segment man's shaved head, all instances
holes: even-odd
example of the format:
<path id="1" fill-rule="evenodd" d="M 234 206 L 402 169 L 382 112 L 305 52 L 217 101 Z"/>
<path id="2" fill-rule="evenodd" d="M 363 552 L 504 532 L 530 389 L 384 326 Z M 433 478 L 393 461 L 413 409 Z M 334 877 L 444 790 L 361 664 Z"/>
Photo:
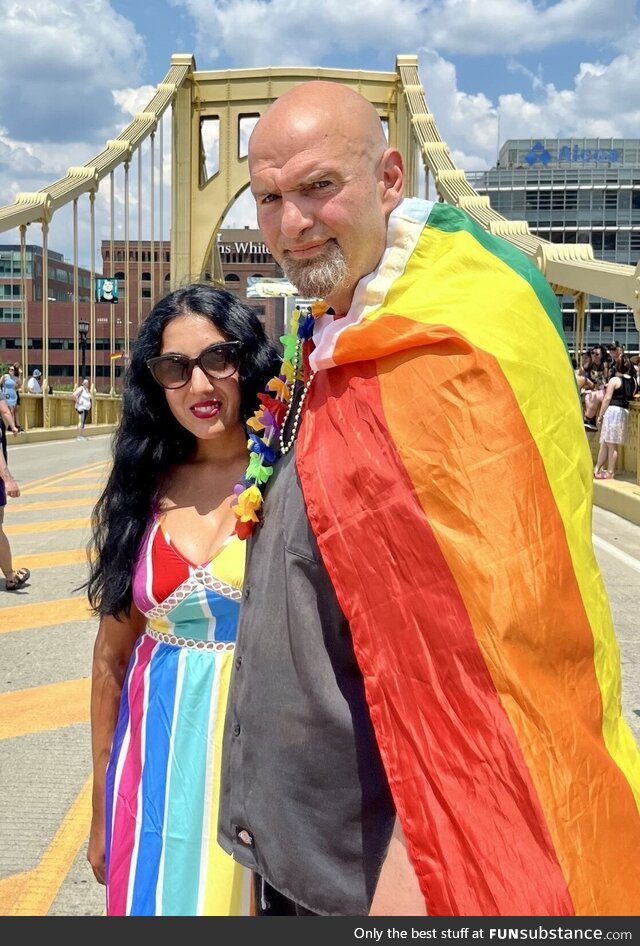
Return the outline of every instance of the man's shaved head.
<path id="1" fill-rule="evenodd" d="M 374 106 L 361 95 L 348 86 L 335 82 L 317 80 L 303 83 L 292 88 L 271 104 L 256 125 L 249 141 L 249 163 L 251 167 L 252 153 L 264 145 L 266 139 L 287 129 L 288 134 L 311 132 L 322 136 L 347 137 L 353 148 L 377 157 L 388 147 L 381 121 Z"/>

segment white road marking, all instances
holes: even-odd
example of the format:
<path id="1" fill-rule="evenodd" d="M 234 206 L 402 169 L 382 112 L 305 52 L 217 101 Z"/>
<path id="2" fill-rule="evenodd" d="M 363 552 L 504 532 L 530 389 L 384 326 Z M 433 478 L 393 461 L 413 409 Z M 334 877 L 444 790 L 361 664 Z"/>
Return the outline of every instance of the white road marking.
<path id="1" fill-rule="evenodd" d="M 611 556 L 617 559 L 634 570 L 640 573 L 640 560 L 621 550 L 609 542 L 595 535 L 593 535 L 593 546 L 600 549 Z"/>

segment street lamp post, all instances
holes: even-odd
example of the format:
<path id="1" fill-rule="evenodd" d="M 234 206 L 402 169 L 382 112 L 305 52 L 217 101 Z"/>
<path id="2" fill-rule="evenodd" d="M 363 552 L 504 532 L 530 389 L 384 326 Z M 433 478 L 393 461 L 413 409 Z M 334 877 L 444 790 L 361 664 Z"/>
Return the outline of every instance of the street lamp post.
<path id="1" fill-rule="evenodd" d="M 82 320 L 78 322 L 79 343 L 81 354 L 80 383 L 86 374 L 86 360 L 87 340 L 89 328 L 89 322 Z"/>

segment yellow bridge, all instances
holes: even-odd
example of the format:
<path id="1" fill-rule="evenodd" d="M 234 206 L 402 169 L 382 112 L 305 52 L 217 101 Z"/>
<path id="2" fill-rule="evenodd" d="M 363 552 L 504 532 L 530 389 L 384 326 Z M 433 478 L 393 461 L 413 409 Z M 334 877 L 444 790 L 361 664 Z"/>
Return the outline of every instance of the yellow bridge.
<path id="1" fill-rule="evenodd" d="M 116 230 L 124 235 L 124 258 L 129 259 L 129 245 L 150 238 L 150 257 L 154 260 L 154 242 L 170 229 L 170 258 L 166 283 L 157 290 L 177 286 L 206 272 L 223 281 L 216 239 L 226 214 L 249 184 L 245 142 L 254 123 L 270 103 L 288 88 L 304 80 L 323 78 L 347 84 L 369 99 L 387 127 L 389 142 L 403 153 L 407 171 L 407 194 L 424 196 L 454 204 L 466 210 L 483 228 L 508 240 L 534 260 L 558 295 L 573 297 L 575 308 L 575 351 L 582 351 L 587 298 L 592 294 L 629 308 L 640 330 L 640 267 L 595 260 L 591 244 L 553 244 L 531 232 L 526 220 L 506 220 L 472 186 L 464 172 L 457 168 L 430 112 L 418 72 L 417 55 L 398 55 L 394 72 L 310 68 L 275 68 L 200 71 L 192 55 L 174 54 L 168 72 L 143 111 L 97 155 L 82 166 L 70 168 L 66 176 L 39 192 L 18 194 L 14 203 L 0 208 L 0 232 L 19 229 L 23 275 L 27 227 L 35 225 L 41 228 L 43 255 L 43 374 L 48 377 L 49 324 L 47 283 L 49 234 L 63 208 L 71 212 L 74 242 L 74 271 L 78 271 L 80 233 L 88 235 L 93 283 L 97 232 L 109 233 L 112 247 Z M 71 407 L 63 398 L 47 399 L 46 386 L 41 423 L 46 428 L 64 423 Z M 117 398 L 101 394 L 96 403 L 96 413 L 105 424 L 117 419 Z M 125 294 L 124 349 L 128 352 L 136 300 Z M 74 287 L 74 376 L 78 376 L 78 285 Z M 29 308 L 22 292 L 22 351 L 27 350 Z M 91 346 L 95 344 L 95 288 L 91 285 L 90 322 Z M 131 206 L 137 209 L 137 232 L 133 232 Z M 78 221 L 82 211 L 89 217 L 84 229 Z M 95 366 L 95 351 L 92 347 L 89 364 Z M 166 183 L 164 175 L 167 162 L 171 165 Z M 170 139 L 170 147 L 164 146 L 165 133 Z M 151 298 L 157 294 L 152 281 Z"/>

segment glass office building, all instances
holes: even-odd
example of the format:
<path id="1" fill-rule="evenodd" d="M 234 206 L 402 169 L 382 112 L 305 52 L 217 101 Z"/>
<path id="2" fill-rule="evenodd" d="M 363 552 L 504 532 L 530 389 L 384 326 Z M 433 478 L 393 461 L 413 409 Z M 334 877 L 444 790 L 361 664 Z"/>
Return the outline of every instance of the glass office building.
<path id="1" fill-rule="evenodd" d="M 467 172 L 467 178 L 478 193 L 487 195 L 493 208 L 508 220 L 526 220 L 532 233 L 555 243 L 591 243 L 595 258 L 635 266 L 640 258 L 640 139 L 585 138 L 581 139 L 529 139 L 508 140 L 501 148 L 496 167 L 484 172 Z M 586 344 L 610 343 L 614 338 L 622 343 L 628 352 L 638 353 L 640 341 L 633 315 L 626 306 L 590 295 L 587 302 Z M 572 297 L 564 296 L 562 302 L 564 327 L 568 343 L 572 348 L 575 335 L 575 312 Z"/>

